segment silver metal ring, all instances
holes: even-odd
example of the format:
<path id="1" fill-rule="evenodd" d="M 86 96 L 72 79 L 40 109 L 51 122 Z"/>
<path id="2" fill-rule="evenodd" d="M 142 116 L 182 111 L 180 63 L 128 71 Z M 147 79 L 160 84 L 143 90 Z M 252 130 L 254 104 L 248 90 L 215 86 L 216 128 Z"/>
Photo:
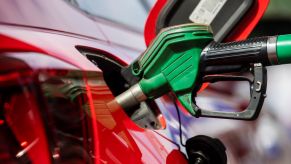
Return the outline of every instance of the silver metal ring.
<path id="1" fill-rule="evenodd" d="M 116 102 L 124 108 L 127 109 L 139 104 L 141 102 L 146 100 L 147 98 L 147 97 L 143 92 L 139 84 L 136 84 L 130 88 L 126 91 L 119 95 L 115 98 Z"/>
<path id="2" fill-rule="evenodd" d="M 144 101 L 148 98 L 147 97 L 143 92 L 139 84 L 136 84 L 130 88 L 131 91 L 135 98 L 140 102 Z"/>
<path id="3" fill-rule="evenodd" d="M 276 46 L 277 40 L 277 36 L 272 36 L 268 38 L 267 45 L 267 51 L 269 62 L 272 64 L 270 65 L 274 65 L 278 64 L 277 49 L 276 50 L 277 44 Z"/>

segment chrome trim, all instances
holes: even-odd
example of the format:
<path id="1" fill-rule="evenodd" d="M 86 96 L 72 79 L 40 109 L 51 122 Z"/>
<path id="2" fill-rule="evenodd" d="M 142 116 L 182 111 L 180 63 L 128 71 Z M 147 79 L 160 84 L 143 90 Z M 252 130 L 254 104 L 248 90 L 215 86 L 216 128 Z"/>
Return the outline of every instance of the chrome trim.
<path id="1" fill-rule="evenodd" d="M 272 64 L 270 65 L 274 65 L 278 64 L 277 49 L 276 51 L 277 44 L 276 46 L 277 42 L 277 36 L 272 36 L 268 38 L 267 45 L 267 51 L 269 62 Z"/>

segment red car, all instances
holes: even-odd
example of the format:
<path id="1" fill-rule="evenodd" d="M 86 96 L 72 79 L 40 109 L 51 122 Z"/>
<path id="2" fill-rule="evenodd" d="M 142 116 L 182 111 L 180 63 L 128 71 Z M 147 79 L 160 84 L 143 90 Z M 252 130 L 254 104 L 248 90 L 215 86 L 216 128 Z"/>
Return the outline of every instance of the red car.
<path id="1" fill-rule="evenodd" d="M 144 0 L 138 1 L 110 1 L 52 0 L 48 1 L 26 0 L 0 1 L 0 107 L 0 163 L 7 163 L 172 163 L 188 163 L 184 146 L 185 140 L 199 134 L 205 134 L 215 137 L 219 137 L 226 143 L 230 162 L 237 162 L 236 157 L 242 156 L 249 147 L 244 145 L 238 134 L 231 134 L 239 128 L 248 131 L 250 126 L 243 122 L 237 122 L 226 120 L 194 119 L 184 110 L 177 112 L 176 100 L 171 94 L 155 101 L 148 101 L 140 104 L 134 112 L 124 110 L 120 108 L 114 110 L 107 104 L 117 95 L 123 92 L 132 84 L 121 76 L 121 69 L 138 57 L 146 48 L 142 32 L 147 15 L 154 2 Z M 248 35 L 266 9 L 267 3 L 259 0 L 253 11 L 253 19 L 245 18 L 244 23 L 248 22 L 247 27 L 243 29 L 238 27 L 238 32 L 228 36 L 228 40 L 243 39 Z M 155 35 L 154 29 L 156 20 L 167 0 L 160 0 L 152 10 L 145 31 L 146 42 L 149 43 Z M 227 101 L 218 103 L 222 107 L 231 109 L 238 106 L 229 95 L 225 95 Z M 205 104 L 216 105 L 211 100 L 204 98 Z M 238 149 L 232 142 L 238 138 L 237 144 L 242 144 Z M 218 92 L 208 91 L 214 95 Z M 216 129 L 211 131 L 207 128 Z"/>

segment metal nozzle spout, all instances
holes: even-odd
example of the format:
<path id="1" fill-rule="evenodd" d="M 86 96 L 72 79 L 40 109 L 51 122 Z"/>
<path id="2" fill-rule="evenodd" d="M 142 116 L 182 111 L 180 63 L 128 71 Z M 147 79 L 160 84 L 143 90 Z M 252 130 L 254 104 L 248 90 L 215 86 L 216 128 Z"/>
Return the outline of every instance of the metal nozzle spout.
<path id="1" fill-rule="evenodd" d="M 141 102 L 146 100 L 147 98 L 147 97 L 142 90 L 139 84 L 136 84 L 134 85 L 126 91 L 119 95 L 115 98 L 116 102 L 120 105 L 125 109 L 129 109 L 137 105 Z"/>

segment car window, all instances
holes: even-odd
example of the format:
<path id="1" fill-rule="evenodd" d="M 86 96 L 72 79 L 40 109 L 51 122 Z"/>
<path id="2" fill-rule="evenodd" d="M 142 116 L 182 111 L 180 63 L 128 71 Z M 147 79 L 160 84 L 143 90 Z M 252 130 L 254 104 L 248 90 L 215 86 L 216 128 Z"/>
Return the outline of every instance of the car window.
<path id="1" fill-rule="evenodd" d="M 67 1 L 73 5 L 79 8 L 89 14 L 107 19 L 127 26 L 141 32 L 143 31 L 146 18 L 150 9 L 153 5 L 155 1 L 153 0 L 128 0 L 124 1 L 116 0 L 65 0 Z"/>

